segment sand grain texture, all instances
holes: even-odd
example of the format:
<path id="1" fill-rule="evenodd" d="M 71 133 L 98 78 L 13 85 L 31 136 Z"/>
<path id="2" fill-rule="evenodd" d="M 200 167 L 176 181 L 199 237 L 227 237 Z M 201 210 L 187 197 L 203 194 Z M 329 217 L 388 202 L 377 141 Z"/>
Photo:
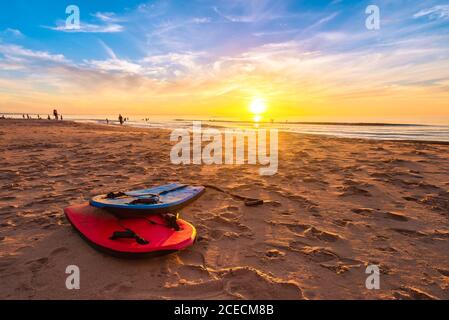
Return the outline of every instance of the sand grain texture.
<path id="1" fill-rule="evenodd" d="M 175 166 L 170 163 L 169 154 L 171 147 L 168 131 L 99 126 L 67 122 L 0 120 L 0 299 L 92 299 L 356 299 L 449 299 L 449 146 L 423 143 L 356 140 L 282 133 L 279 138 L 279 173 L 271 177 L 259 176 L 257 166 Z M 200 238 L 193 248 L 161 258 L 138 260 L 120 260 L 95 251 L 80 238 L 65 219 L 62 209 L 66 206 L 85 202 L 93 195 L 119 189 L 131 189 L 174 181 L 195 184 L 211 184 L 245 196 L 262 198 L 270 201 L 262 206 L 248 208 L 241 202 L 215 190 L 208 190 L 202 198 L 182 212 L 182 217 L 196 225 Z M 65 289 L 66 266 L 74 264 L 81 268 L 81 291 Z M 365 269 L 368 264 L 378 264 L 381 269 L 381 290 L 367 290 Z"/>

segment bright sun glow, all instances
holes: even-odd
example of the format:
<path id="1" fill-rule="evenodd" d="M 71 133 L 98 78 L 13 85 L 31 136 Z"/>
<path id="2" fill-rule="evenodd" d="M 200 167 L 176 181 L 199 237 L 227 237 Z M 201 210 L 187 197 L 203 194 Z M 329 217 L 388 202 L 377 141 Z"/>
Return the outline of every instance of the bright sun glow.
<path id="1" fill-rule="evenodd" d="M 265 100 L 260 98 L 254 98 L 249 107 L 250 112 L 256 115 L 260 115 L 264 113 L 265 112 L 267 108 Z"/>
<path id="2" fill-rule="evenodd" d="M 260 122 L 262 120 L 262 116 L 260 115 L 254 115 L 254 119 L 253 117 L 254 122 Z"/>

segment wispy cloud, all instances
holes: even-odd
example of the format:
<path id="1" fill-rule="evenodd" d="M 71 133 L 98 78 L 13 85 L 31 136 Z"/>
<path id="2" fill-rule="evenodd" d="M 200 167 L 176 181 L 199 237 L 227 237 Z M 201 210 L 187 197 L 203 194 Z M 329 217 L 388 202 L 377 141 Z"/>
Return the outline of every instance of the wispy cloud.
<path id="1" fill-rule="evenodd" d="M 87 67 L 100 72 L 119 72 L 127 74 L 139 74 L 142 70 L 142 66 L 138 64 L 132 62 L 125 59 L 120 59 L 112 49 L 101 40 L 99 42 L 106 52 L 109 58 L 105 60 L 84 60 L 84 63 Z"/>
<path id="2" fill-rule="evenodd" d="M 226 14 L 221 12 L 218 7 L 213 7 L 214 11 L 220 16 L 225 19 L 231 22 L 239 22 L 248 23 L 257 21 L 259 19 L 257 16 L 253 15 L 239 15 L 241 16 Z"/>
<path id="3" fill-rule="evenodd" d="M 308 30 L 312 30 L 326 24 L 336 18 L 340 13 L 341 12 L 334 12 L 320 19 L 305 29 Z"/>
<path id="4" fill-rule="evenodd" d="M 9 36 L 11 36 L 15 38 L 23 38 L 24 36 L 22 32 L 20 30 L 12 28 L 8 28 L 0 32 L 0 35 Z"/>
<path id="5" fill-rule="evenodd" d="M 227 3 L 226 10 L 218 6 L 214 6 L 213 9 L 216 14 L 222 18 L 230 22 L 241 23 L 253 23 L 278 19 L 286 16 L 286 12 L 283 11 L 284 6 L 281 2 L 276 3 L 268 0 L 249 0 L 245 1 L 231 1 Z"/>
<path id="6" fill-rule="evenodd" d="M 192 22 L 196 24 L 202 24 L 209 23 L 211 22 L 211 18 L 209 17 L 197 17 L 192 19 Z"/>
<path id="7" fill-rule="evenodd" d="M 93 16 L 104 22 L 110 22 L 108 23 L 115 22 L 120 22 L 125 20 L 122 18 L 117 17 L 117 16 L 115 13 L 111 12 L 96 12 L 96 13 L 91 16 Z"/>
<path id="8" fill-rule="evenodd" d="M 449 5 L 438 5 L 431 8 L 425 9 L 424 9 L 414 14 L 414 18 L 427 17 L 430 19 L 448 19 L 449 17 Z"/>
<path id="9" fill-rule="evenodd" d="M 66 24 L 60 24 L 54 27 L 45 27 L 47 28 L 56 31 L 58 31 L 70 33 L 115 33 L 122 32 L 124 29 L 123 25 L 115 24 L 98 25 L 94 24 L 80 24 L 80 28 L 79 29 L 67 28 Z"/>
<path id="10" fill-rule="evenodd" d="M 99 21 L 99 23 L 86 23 L 81 21 L 79 28 L 68 28 L 65 21 L 61 20 L 57 21 L 56 26 L 43 26 L 46 28 L 56 31 L 71 33 L 118 33 L 124 31 L 124 26 L 118 22 L 125 21 L 121 18 L 117 17 L 114 13 L 108 12 L 98 12 L 91 15 Z"/>
<path id="11" fill-rule="evenodd" d="M 21 60 L 28 59 L 35 60 L 61 63 L 62 62 L 68 62 L 64 55 L 60 54 L 52 54 L 46 51 L 34 51 L 23 47 L 18 45 L 8 44 L 0 44 L 0 53 L 2 54 L 10 59 Z"/>
<path id="12" fill-rule="evenodd" d="M 111 58 L 113 59 L 101 60 L 85 60 L 85 62 L 88 67 L 101 72 L 118 72 L 130 74 L 140 74 L 142 67 L 139 65 L 123 59 Z"/>

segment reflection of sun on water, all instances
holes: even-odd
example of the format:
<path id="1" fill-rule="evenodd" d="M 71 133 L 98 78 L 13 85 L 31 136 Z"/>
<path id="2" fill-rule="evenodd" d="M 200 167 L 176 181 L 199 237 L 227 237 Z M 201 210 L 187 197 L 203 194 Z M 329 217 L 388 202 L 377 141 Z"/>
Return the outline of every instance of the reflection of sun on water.
<path id="1" fill-rule="evenodd" d="M 253 119 L 255 123 L 256 122 L 260 122 L 262 120 L 262 116 L 260 115 L 255 115 Z"/>
<path id="2" fill-rule="evenodd" d="M 249 107 L 249 111 L 254 115 L 253 119 L 256 124 L 262 120 L 262 114 L 266 112 L 267 108 L 265 100 L 261 98 L 254 98 L 251 103 Z"/>

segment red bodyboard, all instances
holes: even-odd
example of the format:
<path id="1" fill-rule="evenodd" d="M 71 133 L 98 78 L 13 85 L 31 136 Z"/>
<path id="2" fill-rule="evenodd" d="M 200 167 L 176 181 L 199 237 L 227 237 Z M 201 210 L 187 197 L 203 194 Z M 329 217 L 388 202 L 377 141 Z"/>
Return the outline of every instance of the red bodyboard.
<path id="1" fill-rule="evenodd" d="M 168 253 L 184 249 L 190 246 L 195 242 L 196 236 L 196 230 L 193 225 L 181 219 L 177 221 L 181 229 L 180 232 L 165 226 L 165 221 L 158 215 L 150 214 L 137 217 L 124 218 L 120 218 L 102 209 L 92 207 L 88 204 L 67 207 L 64 211 L 67 218 L 73 226 L 89 244 L 102 251 L 115 255 L 127 257 L 131 257 L 148 256 Z M 115 231 L 125 231 L 128 228 L 150 243 L 146 244 L 139 244 L 133 239 L 119 239 L 111 240 L 110 238 Z"/>

